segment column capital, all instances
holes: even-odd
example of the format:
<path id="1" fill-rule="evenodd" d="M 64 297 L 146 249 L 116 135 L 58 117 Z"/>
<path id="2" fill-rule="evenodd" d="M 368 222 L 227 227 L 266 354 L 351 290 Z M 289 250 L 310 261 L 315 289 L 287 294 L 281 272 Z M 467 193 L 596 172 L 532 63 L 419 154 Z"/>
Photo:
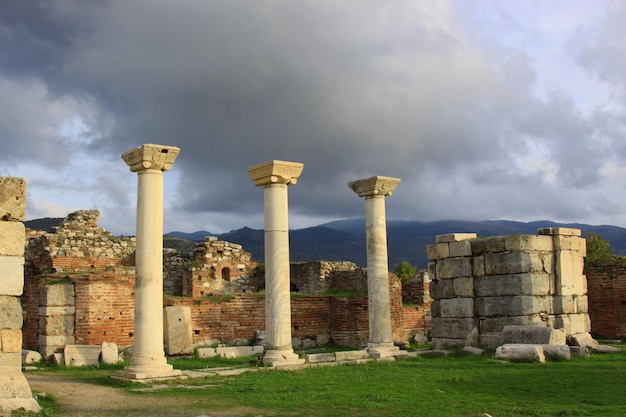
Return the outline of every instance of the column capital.
<path id="1" fill-rule="evenodd" d="M 122 158 L 130 168 L 131 172 L 136 172 L 150 169 L 155 170 L 166 171 L 170 170 L 180 151 L 178 147 L 153 144 L 144 144 L 122 154 Z"/>
<path id="2" fill-rule="evenodd" d="M 248 169 L 248 173 L 255 186 L 266 186 L 274 184 L 280 184 L 291 185 L 296 184 L 298 179 L 302 172 L 303 168 L 303 164 L 302 163 L 273 160 L 253 166 Z"/>
<path id="3" fill-rule="evenodd" d="M 348 186 L 360 197 L 383 196 L 391 196 L 393 192 L 401 181 L 399 178 L 388 177 L 384 176 L 372 176 L 374 177 L 356 180 L 348 183 Z"/>

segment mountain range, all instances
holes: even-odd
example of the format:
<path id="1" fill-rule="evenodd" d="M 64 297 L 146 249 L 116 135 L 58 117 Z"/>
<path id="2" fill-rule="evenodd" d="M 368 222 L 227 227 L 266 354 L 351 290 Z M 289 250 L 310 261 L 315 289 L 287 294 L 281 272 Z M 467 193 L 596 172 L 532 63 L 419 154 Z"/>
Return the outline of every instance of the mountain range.
<path id="1" fill-rule="evenodd" d="M 596 233 L 609 242 L 616 255 L 626 255 L 626 229 L 617 226 L 605 225 L 595 226 L 576 223 L 558 223 L 550 221 L 520 222 L 504 220 L 474 221 L 435 221 L 431 222 L 409 221 L 392 221 L 387 221 L 388 248 L 389 262 L 391 266 L 406 260 L 422 269 L 427 268 L 426 246 L 434 244 L 436 235 L 451 233 L 476 233 L 480 237 L 516 234 L 536 234 L 538 229 L 548 227 L 565 227 L 581 229 L 583 236 L 588 232 Z M 308 228 L 291 230 L 289 235 L 290 241 L 290 259 L 295 262 L 315 260 L 338 261 L 351 261 L 361 266 L 366 266 L 365 229 L 365 218 L 354 218 L 335 221 Z M 200 231 L 189 233 L 175 231 L 166 234 L 166 247 L 168 238 L 182 239 L 195 242 L 202 242 L 206 236 L 215 236 L 221 240 L 241 244 L 245 250 L 251 253 L 254 260 L 264 262 L 264 230 L 245 227 L 222 234 L 214 234 L 207 231 Z"/>

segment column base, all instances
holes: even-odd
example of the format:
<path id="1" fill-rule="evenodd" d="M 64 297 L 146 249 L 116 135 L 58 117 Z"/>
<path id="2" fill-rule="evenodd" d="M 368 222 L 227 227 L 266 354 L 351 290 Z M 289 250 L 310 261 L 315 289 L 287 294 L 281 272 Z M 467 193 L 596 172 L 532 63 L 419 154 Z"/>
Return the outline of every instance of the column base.
<path id="1" fill-rule="evenodd" d="M 20 370 L 9 366 L 0 366 L 0 415 L 10 415 L 13 410 L 23 408 L 27 411 L 31 411 L 36 413 L 42 410 L 37 402 L 32 396 L 32 392 L 28 382 Z"/>
<path id="2" fill-rule="evenodd" d="M 264 355 L 263 360 L 263 364 L 267 366 L 276 367 L 296 365 L 301 365 L 305 363 L 305 359 L 300 359 L 298 355 L 294 353 L 292 349 L 286 350 L 267 350 Z"/>
<path id="3" fill-rule="evenodd" d="M 114 379 L 123 380 L 142 381 L 140 380 L 171 379 L 180 378 L 183 376 L 181 370 L 175 370 L 169 363 L 164 365 L 156 366 L 135 366 L 131 365 L 126 367 L 122 370 L 117 372 L 113 377 Z"/>
<path id="4" fill-rule="evenodd" d="M 374 343 L 370 342 L 368 345 L 368 352 L 370 357 L 376 359 L 381 359 L 393 357 L 397 357 L 404 356 L 408 354 L 408 352 L 399 348 L 399 347 L 394 345 L 393 342 L 383 343 Z"/>

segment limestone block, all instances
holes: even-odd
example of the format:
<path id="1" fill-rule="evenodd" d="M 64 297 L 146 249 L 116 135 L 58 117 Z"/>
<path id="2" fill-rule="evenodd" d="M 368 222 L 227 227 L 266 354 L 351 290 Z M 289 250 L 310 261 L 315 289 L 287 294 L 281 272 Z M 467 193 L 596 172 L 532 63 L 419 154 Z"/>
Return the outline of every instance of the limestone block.
<path id="1" fill-rule="evenodd" d="M 516 274 L 530 272 L 543 272 L 543 261 L 541 253 L 537 252 L 509 252 L 505 253 L 495 253 L 485 254 L 485 273 L 488 275 L 497 275 Z"/>
<path id="2" fill-rule="evenodd" d="M 481 336 L 488 333 L 500 333 L 506 325 L 533 325 L 545 327 L 546 325 L 550 325 L 550 320 L 545 321 L 540 314 L 535 315 L 514 316 L 500 317 L 487 317 L 479 319 L 480 325 L 480 330 Z"/>
<path id="3" fill-rule="evenodd" d="M 236 358 L 252 356 L 259 354 L 262 354 L 264 350 L 262 346 L 236 346 L 234 347 L 220 347 L 216 348 L 216 354 L 224 358 Z"/>
<path id="4" fill-rule="evenodd" d="M 440 300 L 440 317 L 445 318 L 469 318 L 474 316 L 473 312 L 474 308 L 474 298 L 453 298 L 451 299 L 444 299 Z"/>
<path id="5" fill-rule="evenodd" d="M 433 350 L 452 349 L 461 348 L 465 347 L 465 339 L 460 339 L 442 338 L 436 337 L 438 338 L 432 338 L 431 343 L 431 349 Z"/>
<path id="6" fill-rule="evenodd" d="M 479 255 L 481 256 L 474 256 L 472 259 L 472 268 L 473 276 L 476 277 L 484 276 L 486 274 L 485 269 L 485 260 L 484 255 Z"/>
<path id="7" fill-rule="evenodd" d="M 64 354 L 61 352 L 56 352 L 49 356 L 53 364 L 58 365 L 65 365 Z"/>
<path id="8" fill-rule="evenodd" d="M 436 279 L 445 279 L 461 277 L 466 277 L 471 276 L 472 270 L 470 258 L 464 257 L 459 257 L 455 258 L 450 258 L 444 259 L 436 263 Z"/>
<path id="9" fill-rule="evenodd" d="M 453 291 L 455 296 L 460 297 L 474 297 L 474 290 L 473 285 L 474 279 L 470 277 L 463 277 L 461 278 L 457 278 L 452 280 L 453 284 Z"/>
<path id="10" fill-rule="evenodd" d="M 312 339 L 308 338 L 304 338 L 303 340 L 302 338 L 302 348 L 305 349 L 311 348 L 316 346 L 316 341 Z"/>
<path id="11" fill-rule="evenodd" d="M 4 353 L 0 353 L 0 368 L 5 367 L 9 367 L 20 370 L 22 363 L 22 356 L 21 352 Z"/>
<path id="12" fill-rule="evenodd" d="M 545 356 L 547 360 L 554 361 L 567 361 L 571 359 L 571 354 L 570 347 L 564 344 L 560 345 L 546 344 L 548 345 L 541 345 Z"/>
<path id="13" fill-rule="evenodd" d="M 477 297 L 514 296 L 525 295 L 534 295 L 547 296 L 550 292 L 550 275 L 543 273 L 521 273 L 519 274 L 497 275 L 478 277 L 474 280 L 474 292 Z"/>
<path id="14" fill-rule="evenodd" d="M 5 220 L 12 220 L 21 222 L 24 220 L 26 204 L 26 183 L 23 178 L 9 177 L 0 177 L 0 219 Z"/>
<path id="15" fill-rule="evenodd" d="M 477 347 L 470 346 L 466 346 L 461 350 L 461 354 L 466 355 L 470 355 L 479 356 L 485 353 L 485 350 Z"/>
<path id="16" fill-rule="evenodd" d="M 437 243 L 439 244 L 431 245 L 427 246 L 427 252 L 428 260 L 439 260 L 450 257 L 449 243 Z"/>
<path id="17" fill-rule="evenodd" d="M 199 348 L 197 349 L 197 353 L 199 358 L 208 358 L 217 356 L 216 350 L 217 349 L 213 348 L 203 347 L 205 348 Z"/>
<path id="18" fill-rule="evenodd" d="M 487 333 L 480 334 L 479 341 L 479 346 L 483 349 L 490 350 L 494 350 L 500 345 L 499 340 L 500 342 L 500 333 L 496 332 L 491 332 Z"/>
<path id="19" fill-rule="evenodd" d="M 449 257 L 456 257 L 471 256 L 472 253 L 471 248 L 471 241 L 467 240 L 461 240 L 463 241 L 449 242 Z"/>
<path id="20" fill-rule="evenodd" d="M 430 282 L 430 295 L 433 299 L 437 299 L 451 298 L 455 297 L 453 280 L 446 279 L 444 280 L 434 280 Z"/>
<path id="21" fill-rule="evenodd" d="M 505 325 L 501 333 L 500 341 L 500 345 L 513 344 L 539 344 L 541 345 L 553 343 L 553 328 L 549 327 L 528 326 L 510 325 Z"/>
<path id="22" fill-rule="evenodd" d="M 17 297 L 0 295 L 0 313 L 0 329 L 21 329 L 23 321 L 22 308 Z"/>
<path id="23" fill-rule="evenodd" d="M 369 354 L 367 350 L 355 350 L 351 351 L 335 352 L 335 357 L 337 361 L 354 360 L 361 359 L 365 359 L 369 357 Z"/>
<path id="24" fill-rule="evenodd" d="M 99 359 L 101 352 L 101 345 L 66 345 L 64 351 L 64 361 L 66 366 L 74 367 L 87 366 L 99 366 Z"/>
<path id="25" fill-rule="evenodd" d="M 21 352 L 22 346 L 22 329 L 1 329 L 0 332 L 1 346 L 2 352 L 7 353 L 14 353 Z"/>
<path id="26" fill-rule="evenodd" d="M 25 228 L 24 223 L 12 221 L 0 221 L 0 255 L 7 256 L 14 256 L 23 257 L 24 255 L 25 241 Z"/>
<path id="27" fill-rule="evenodd" d="M 20 370 L 9 368 L 0 368 L 0 415 L 11 415 L 11 411 L 22 408 L 26 411 L 31 411 L 37 414 L 41 409 L 33 397 L 30 387 L 26 379 Z"/>
<path id="28" fill-rule="evenodd" d="M 591 325 L 590 320 L 588 314 L 580 313 L 582 314 L 569 314 L 568 316 L 570 320 L 570 330 L 569 334 L 589 333 L 591 330 Z"/>
<path id="29" fill-rule="evenodd" d="M 505 248 L 506 251 L 554 251 L 554 244 L 551 236 L 539 235 L 509 235 L 504 238 Z"/>
<path id="30" fill-rule="evenodd" d="M 576 346 L 588 348 L 590 349 L 594 347 L 599 346 L 598 342 L 588 333 L 581 333 L 577 334 L 572 334 L 567 337 L 568 344 L 572 346 Z"/>
<path id="31" fill-rule="evenodd" d="M 571 323 L 568 315 L 557 314 L 553 315 L 550 315 L 547 320 L 548 326 L 554 328 L 558 329 L 562 329 L 567 335 L 572 334 L 571 329 Z"/>
<path id="32" fill-rule="evenodd" d="M 471 241 L 472 251 L 472 255 L 481 255 L 487 253 L 499 253 L 505 251 L 505 242 L 504 237 L 500 236 L 490 237 L 482 239 L 476 239 Z"/>
<path id="33" fill-rule="evenodd" d="M 554 249 L 558 251 L 561 250 L 569 250 L 579 252 L 580 255 L 585 256 L 582 252 L 586 253 L 586 239 L 580 237 L 572 236 L 563 236 L 559 235 L 553 237 L 554 245 Z"/>
<path id="34" fill-rule="evenodd" d="M 61 316 L 39 316 L 39 327 L 41 334 L 51 336 L 56 336 L 73 335 L 75 331 L 75 326 L 74 315 L 65 315 Z"/>
<path id="35" fill-rule="evenodd" d="M 434 317 L 440 317 L 441 315 L 440 304 L 440 300 L 434 299 L 431 302 L 431 316 Z"/>
<path id="36" fill-rule="evenodd" d="M 589 349 L 585 347 L 577 346 L 569 346 L 570 350 L 571 356 L 580 357 L 585 357 L 589 356 Z"/>
<path id="37" fill-rule="evenodd" d="M 574 313 L 587 313 L 589 312 L 588 303 L 588 296 L 584 295 L 578 295 L 580 296 L 574 298 L 575 305 L 575 309 Z"/>
<path id="38" fill-rule="evenodd" d="M 0 294 L 3 295 L 19 296 L 23 294 L 24 276 L 24 258 L 15 256 L 4 256 L 0 255 Z M 0 222 L 1 225 L 4 222 Z"/>
<path id="39" fill-rule="evenodd" d="M 41 354 L 39 352 L 31 350 L 26 349 L 22 349 L 22 364 L 25 365 L 30 365 L 38 363 L 43 359 Z"/>
<path id="40" fill-rule="evenodd" d="M 432 325 L 431 334 L 432 338 L 439 338 L 462 339 L 463 342 L 462 346 L 464 346 L 466 337 L 476 325 L 476 320 L 472 318 L 449 318 L 433 317 L 431 324 Z"/>
<path id="41" fill-rule="evenodd" d="M 38 312 L 39 310 L 39 316 L 60 316 L 75 315 L 75 306 L 66 306 L 64 307 L 39 307 Z"/>
<path id="42" fill-rule="evenodd" d="M 451 234 L 436 235 L 436 243 L 445 243 L 456 242 L 470 239 L 474 239 L 478 236 L 474 233 L 449 233 Z"/>
<path id="43" fill-rule="evenodd" d="M 45 285 L 40 288 L 39 298 L 40 302 L 40 306 L 44 307 L 63 306 L 75 306 L 75 297 L 74 286 L 71 284 L 63 284 Z"/>
<path id="44" fill-rule="evenodd" d="M 529 316 L 544 313 L 549 313 L 552 307 L 551 302 L 551 297 L 535 296 L 510 296 L 506 297 L 477 297 L 475 300 L 475 309 L 477 316 L 491 317 L 504 316 Z"/>
<path id="45" fill-rule="evenodd" d="M 177 306 L 169 306 L 164 308 L 164 316 L 163 318 L 164 330 L 165 352 L 170 355 L 188 354 L 193 353 L 193 337 L 191 321 L 191 312 L 189 307 Z"/>
<path id="46" fill-rule="evenodd" d="M 555 261 L 554 258 L 554 254 L 555 253 L 552 252 L 548 253 L 542 254 L 543 268 L 544 272 L 549 274 L 553 274 L 555 273 L 554 266 Z"/>
<path id="47" fill-rule="evenodd" d="M 103 342 L 101 345 L 101 359 L 104 364 L 115 364 L 119 362 L 119 353 L 118 349 L 117 344 L 108 342 Z"/>
<path id="48" fill-rule="evenodd" d="M 49 345 L 50 346 L 64 346 L 68 344 L 75 344 L 75 337 L 72 335 L 50 335 L 52 336 L 44 335 L 38 335 L 38 342 L 39 346 Z"/>
<path id="49" fill-rule="evenodd" d="M 537 345 L 510 344 L 506 345 L 500 346 L 496 349 L 495 359 L 517 362 L 534 362 L 545 363 L 545 357 L 542 346 Z"/>
<path id="50" fill-rule="evenodd" d="M 559 295 L 585 295 L 587 289 L 586 282 L 586 278 L 583 274 L 584 259 L 579 253 L 571 251 L 560 251 L 555 253 L 556 262 L 555 266 L 556 278 L 556 293 Z"/>
<path id="51" fill-rule="evenodd" d="M 309 363 L 332 362 L 336 361 L 335 353 L 319 353 L 317 354 L 307 354 L 306 357 L 306 361 Z"/>
<path id="52" fill-rule="evenodd" d="M 538 230 L 537 235 L 554 235 L 575 236 L 581 236 L 581 229 L 567 228 L 557 227 L 555 228 L 542 228 Z"/>

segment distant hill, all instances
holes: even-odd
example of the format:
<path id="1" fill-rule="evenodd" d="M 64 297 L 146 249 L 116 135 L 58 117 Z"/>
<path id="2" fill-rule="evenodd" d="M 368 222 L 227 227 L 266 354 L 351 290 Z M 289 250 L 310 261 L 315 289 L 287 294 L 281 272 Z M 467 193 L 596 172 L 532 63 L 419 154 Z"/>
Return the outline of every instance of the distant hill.
<path id="1" fill-rule="evenodd" d="M 65 218 L 51 218 L 45 217 L 47 218 L 43 218 L 25 221 L 24 222 L 25 227 L 30 229 L 37 230 L 42 230 L 48 232 L 54 227 L 60 225 Z"/>
<path id="2" fill-rule="evenodd" d="M 593 226 L 575 223 L 566 224 L 549 221 L 537 221 L 527 223 L 503 220 L 491 221 L 454 221 L 421 222 L 417 221 L 389 221 L 387 225 L 389 261 L 391 266 L 406 260 L 423 269 L 427 267 L 426 246 L 434 244 L 436 235 L 451 233 L 476 233 L 479 237 L 515 234 L 536 234 L 538 229 L 546 227 L 568 227 L 581 229 L 583 235 L 588 232 L 597 233 L 610 242 L 612 248 L 617 255 L 626 255 L 626 229 L 609 225 Z M 355 218 L 326 223 L 318 226 L 290 231 L 290 257 L 292 261 L 327 260 L 348 260 L 362 266 L 366 266 L 365 225 L 365 218 Z M 215 235 L 218 239 L 241 244 L 245 250 L 252 253 L 253 259 L 263 263 L 264 257 L 264 231 L 245 227 L 227 233 Z M 189 240 L 203 241 L 208 232 L 198 232 L 186 234 L 176 231 L 176 237 L 190 237 L 202 235 L 202 238 Z"/>

